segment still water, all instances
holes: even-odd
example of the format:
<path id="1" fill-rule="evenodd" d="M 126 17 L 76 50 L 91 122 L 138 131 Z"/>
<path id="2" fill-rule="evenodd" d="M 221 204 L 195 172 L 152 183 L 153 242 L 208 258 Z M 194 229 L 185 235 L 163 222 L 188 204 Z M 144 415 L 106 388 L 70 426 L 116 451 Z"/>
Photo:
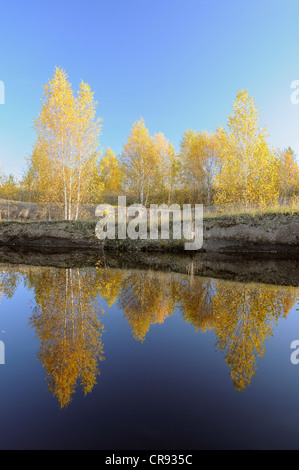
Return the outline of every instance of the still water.
<path id="1" fill-rule="evenodd" d="M 145 449 L 259 449 L 282 448 L 299 449 L 299 366 L 291 363 L 291 342 L 299 339 L 298 316 L 298 289 L 286 286 L 233 282 L 184 274 L 148 270 L 108 268 L 99 266 L 84 268 L 58 268 L 0 265 L 0 339 L 5 349 L 5 364 L 0 365 L 0 449 Z"/>

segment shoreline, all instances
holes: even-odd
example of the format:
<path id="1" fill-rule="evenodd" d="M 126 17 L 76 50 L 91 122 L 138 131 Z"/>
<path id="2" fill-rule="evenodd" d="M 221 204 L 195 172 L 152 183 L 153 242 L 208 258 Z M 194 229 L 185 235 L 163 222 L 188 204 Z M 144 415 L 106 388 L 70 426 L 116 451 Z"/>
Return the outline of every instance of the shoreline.
<path id="1" fill-rule="evenodd" d="M 299 287 L 299 255 L 288 259 L 280 255 L 264 255 L 260 256 L 248 255 L 238 255 L 211 253 L 184 254 L 180 253 L 159 253 L 137 252 L 133 253 L 125 252 L 99 251 L 92 249 L 85 250 L 81 249 L 66 250 L 61 248 L 54 250 L 49 248 L 33 248 L 9 247 L 0 247 L 0 267 L 26 266 L 56 268 L 60 269 L 85 268 L 103 268 L 136 270 L 147 270 L 179 273 L 191 277 L 209 277 L 238 282 Z"/>
<path id="2" fill-rule="evenodd" d="M 192 253 L 199 253 L 266 254 L 283 254 L 291 257 L 295 254 L 299 254 L 299 214 L 280 213 L 276 214 L 269 213 L 261 215 L 250 215 L 244 214 L 232 216 L 221 216 L 203 219 L 203 245 L 201 249 Z M 184 250 L 184 244 L 186 240 L 152 240 L 148 239 L 144 240 L 117 239 L 101 241 L 95 236 L 96 221 L 54 221 L 50 222 L 36 221 L 27 222 L 9 221 L 0 221 L 0 246 L 38 248 L 92 249 L 119 252 L 156 252 L 165 253 L 174 252 L 191 253 Z"/>

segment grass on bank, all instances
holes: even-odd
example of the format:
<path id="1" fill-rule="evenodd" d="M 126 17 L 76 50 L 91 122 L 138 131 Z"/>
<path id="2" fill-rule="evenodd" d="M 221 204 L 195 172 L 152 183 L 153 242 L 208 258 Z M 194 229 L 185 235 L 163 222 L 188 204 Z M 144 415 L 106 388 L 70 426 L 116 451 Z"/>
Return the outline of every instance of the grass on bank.
<path id="1" fill-rule="evenodd" d="M 281 215 L 294 216 L 298 215 L 299 211 L 299 200 L 294 201 L 294 202 L 287 205 L 281 205 L 281 204 L 265 206 L 256 207 L 232 206 L 228 206 L 214 210 L 204 209 L 204 219 L 210 220 L 211 219 L 223 219 L 227 218 L 235 220 L 239 218 L 261 219 L 263 217 L 276 216 Z"/>
<path id="2" fill-rule="evenodd" d="M 204 208 L 204 221 L 211 222 L 215 222 L 218 220 L 221 222 L 242 223 L 258 221 L 259 223 L 264 219 L 268 220 L 281 215 L 286 216 L 286 218 L 298 216 L 299 212 L 299 201 L 297 198 L 295 201 L 286 205 L 281 205 L 281 204 L 259 207 L 229 206 L 224 207 Z M 66 230 L 89 230 L 94 228 L 99 218 L 80 218 L 77 220 L 67 221 L 63 219 L 54 219 L 50 221 L 38 219 L 39 220 L 26 220 L 22 219 L 6 220 L 4 219 L 0 220 L 0 224 L 3 226 L 7 224 L 23 224 L 49 226 L 59 223 L 66 223 Z M 115 206 L 115 220 L 117 225 L 117 206 Z"/>

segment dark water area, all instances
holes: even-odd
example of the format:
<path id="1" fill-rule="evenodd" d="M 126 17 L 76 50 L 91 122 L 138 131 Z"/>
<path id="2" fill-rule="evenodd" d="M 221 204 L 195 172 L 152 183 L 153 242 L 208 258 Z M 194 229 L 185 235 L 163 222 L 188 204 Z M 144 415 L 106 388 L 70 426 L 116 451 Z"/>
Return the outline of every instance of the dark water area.
<path id="1" fill-rule="evenodd" d="M 137 267 L 119 266 L 100 260 L 87 266 L 65 263 L 57 256 L 57 266 L 37 265 L 11 263 L 7 260 L 0 265 L 0 342 L 4 355 L 0 361 L 0 449 L 102 449 L 106 450 L 201 449 L 299 449 L 299 367 L 293 359 L 297 357 L 290 345 L 299 338 L 298 307 L 298 288 L 293 282 L 291 261 L 287 261 L 283 284 L 237 280 L 240 276 L 240 271 L 234 280 L 198 275 L 192 268 L 185 272 L 141 266 Z M 289 286 L 285 275 L 288 270 L 290 277 Z"/>

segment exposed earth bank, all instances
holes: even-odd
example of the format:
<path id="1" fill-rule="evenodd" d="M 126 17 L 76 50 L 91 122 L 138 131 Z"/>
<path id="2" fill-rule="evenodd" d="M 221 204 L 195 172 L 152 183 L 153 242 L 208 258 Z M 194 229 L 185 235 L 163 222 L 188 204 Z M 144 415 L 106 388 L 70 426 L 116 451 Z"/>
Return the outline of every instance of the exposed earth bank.
<path id="1" fill-rule="evenodd" d="M 205 219 L 203 226 L 203 244 L 201 252 L 227 253 L 276 253 L 285 254 L 288 258 L 299 253 L 299 213 L 293 214 L 277 214 L 226 216 Z M 124 251 L 133 252 L 137 251 L 158 252 L 184 252 L 184 240 L 129 240 L 110 240 L 100 241 L 95 235 L 96 222 L 70 222 L 64 221 L 42 222 L 2 222 L 0 224 L 0 245 L 14 247 L 65 248 L 69 249 L 80 248 L 102 250 Z"/>

